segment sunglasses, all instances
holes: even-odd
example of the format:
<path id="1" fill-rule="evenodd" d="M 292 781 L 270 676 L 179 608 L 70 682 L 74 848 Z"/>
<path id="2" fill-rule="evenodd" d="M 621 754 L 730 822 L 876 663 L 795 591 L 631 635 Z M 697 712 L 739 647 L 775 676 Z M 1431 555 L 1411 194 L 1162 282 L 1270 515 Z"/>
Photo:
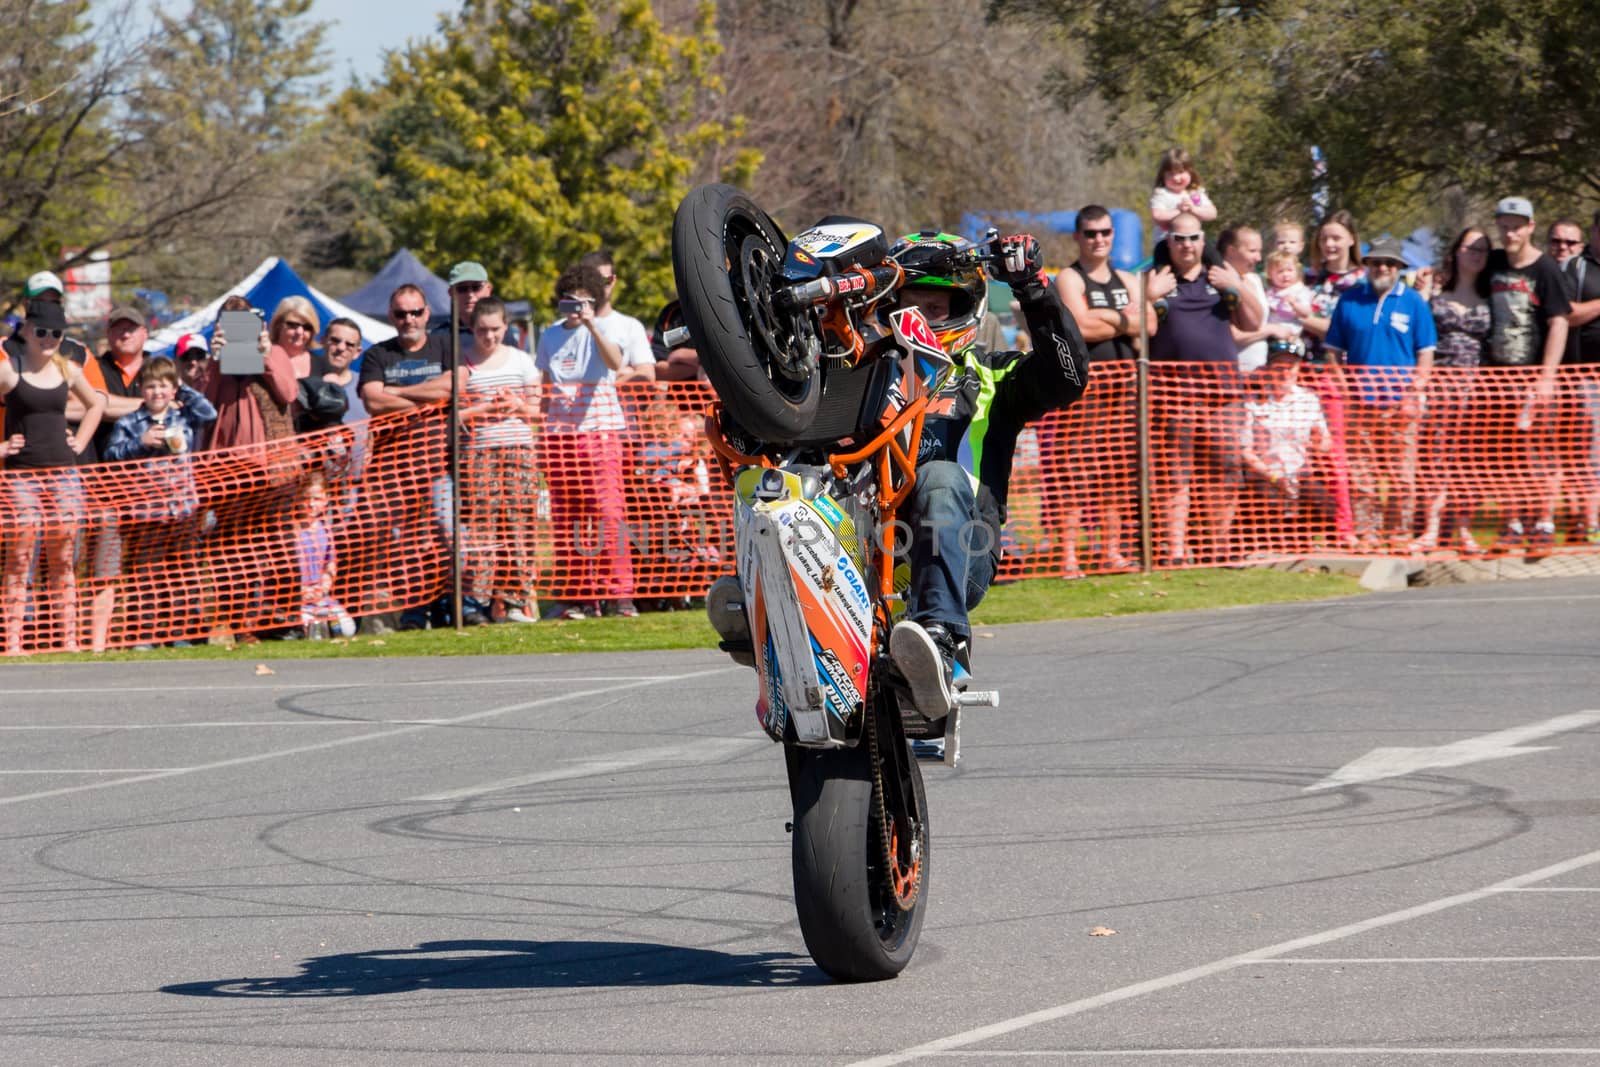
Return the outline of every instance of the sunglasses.
<path id="1" fill-rule="evenodd" d="M 285 321 L 283 324 L 283 330 L 291 330 L 304 331 L 308 333 L 312 332 L 312 327 L 308 324 L 296 321 Z"/>
<path id="2" fill-rule="evenodd" d="M 339 338 L 328 338 L 325 343 L 326 347 L 331 348 L 349 348 L 354 349 L 359 347 L 360 342 L 341 339 Z"/>
<path id="3" fill-rule="evenodd" d="M 40 327 L 33 327 L 33 334 L 36 339 L 40 339 L 51 338 L 59 340 L 64 336 L 65 331 L 60 329 L 51 329 Z"/>
<path id="4" fill-rule="evenodd" d="M 1186 234 L 1177 234 L 1175 233 L 1170 235 L 1173 241 L 1180 243 L 1199 242 L 1204 240 L 1204 233 Z"/>
<path id="5" fill-rule="evenodd" d="M 600 277 L 603 283 L 608 285 L 613 284 L 616 280 L 616 275 L 601 275 Z"/>
<path id="6" fill-rule="evenodd" d="M 391 308 L 390 313 L 392 317 L 401 319 L 406 318 L 420 318 L 425 317 L 427 313 L 426 307 L 413 309 L 401 308 Z"/>
<path id="7" fill-rule="evenodd" d="M 1113 234 L 1113 229 L 1108 227 L 1101 229 L 1085 229 L 1080 231 L 1082 236 L 1089 239 L 1104 238 L 1110 238 Z"/>
<path id="8" fill-rule="evenodd" d="M 461 282 L 452 287 L 456 292 L 467 294 L 479 292 L 483 287 L 484 283 L 478 282 Z"/>
<path id="9" fill-rule="evenodd" d="M 1555 246 L 1570 247 L 1574 247 L 1582 245 L 1583 241 L 1579 239 L 1550 238 L 1548 243 Z"/>
<path id="10" fill-rule="evenodd" d="M 203 362 L 207 357 L 205 353 L 200 351 L 195 351 L 183 354 L 179 357 L 179 361 L 185 363 L 192 363 Z"/>

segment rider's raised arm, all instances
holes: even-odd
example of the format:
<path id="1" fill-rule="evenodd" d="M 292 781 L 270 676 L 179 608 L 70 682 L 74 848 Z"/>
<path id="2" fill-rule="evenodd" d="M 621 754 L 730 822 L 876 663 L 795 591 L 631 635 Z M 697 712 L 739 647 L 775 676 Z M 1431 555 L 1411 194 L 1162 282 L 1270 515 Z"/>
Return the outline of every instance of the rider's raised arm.
<path id="1" fill-rule="evenodd" d="M 1010 285 L 1017 300 L 1033 346 L 1031 352 L 1018 360 L 997 383 L 996 406 L 1004 405 L 1009 416 L 1028 423 L 1051 411 L 1067 407 L 1081 396 L 1088 383 L 1087 347 L 1082 335 L 1055 288 L 1047 284 L 1040 267 L 1043 258 L 1035 241 L 1030 237 L 1005 239 L 1000 259 L 991 270 L 997 279 Z M 1011 242 L 1019 242 L 1020 254 L 1006 255 Z"/>

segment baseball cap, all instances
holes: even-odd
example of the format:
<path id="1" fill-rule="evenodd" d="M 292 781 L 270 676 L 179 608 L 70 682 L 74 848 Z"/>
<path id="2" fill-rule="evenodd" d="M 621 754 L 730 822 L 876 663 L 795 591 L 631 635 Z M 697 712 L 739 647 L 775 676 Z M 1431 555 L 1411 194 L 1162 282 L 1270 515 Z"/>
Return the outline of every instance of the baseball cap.
<path id="1" fill-rule="evenodd" d="M 1503 215 L 1519 216 L 1532 220 L 1534 216 L 1534 211 L 1530 200 L 1523 197 L 1512 196 L 1501 199 L 1496 205 L 1495 212 L 1496 216 Z"/>
<path id="2" fill-rule="evenodd" d="M 130 305 L 122 305 L 113 309 L 107 319 L 108 327 L 120 321 L 129 321 L 139 325 L 146 325 L 145 315 L 137 308 Z"/>
<path id="3" fill-rule="evenodd" d="M 1370 262 L 1376 260 L 1387 260 L 1398 264 L 1404 267 L 1406 263 L 1402 242 L 1392 237 L 1380 237 L 1372 242 L 1362 258 L 1363 262 Z"/>
<path id="4" fill-rule="evenodd" d="M 30 298 L 37 296 L 46 291 L 53 291 L 64 294 L 65 287 L 58 275 L 49 271 L 40 271 L 30 276 L 25 283 L 25 297 Z"/>
<path id="5" fill-rule="evenodd" d="M 190 333 L 180 336 L 174 350 L 176 356 L 181 357 L 191 350 L 197 350 L 209 354 L 210 346 L 204 335 L 199 333 Z"/>
<path id="6" fill-rule="evenodd" d="M 448 284 L 452 287 L 459 283 L 466 282 L 488 282 L 489 278 L 486 270 L 481 263 L 474 261 L 462 261 L 453 266 L 448 277 Z"/>
<path id="7" fill-rule="evenodd" d="M 68 327 L 64 310 L 59 303 L 46 300 L 32 300 L 27 304 L 25 322 L 30 325 L 47 329 L 64 330 Z"/>

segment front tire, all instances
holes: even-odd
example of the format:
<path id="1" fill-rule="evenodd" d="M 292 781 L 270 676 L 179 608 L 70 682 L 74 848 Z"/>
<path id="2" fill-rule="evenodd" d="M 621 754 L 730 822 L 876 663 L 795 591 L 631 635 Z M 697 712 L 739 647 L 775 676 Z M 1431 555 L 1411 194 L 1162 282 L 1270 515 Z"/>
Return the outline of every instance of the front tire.
<path id="1" fill-rule="evenodd" d="M 679 205 L 673 223 L 672 250 L 676 283 L 685 321 L 704 369 L 720 400 L 744 430 L 777 445 L 801 439 L 816 417 L 821 394 L 820 371 L 803 360 L 783 318 L 772 306 L 772 291 L 779 282 L 788 241 L 769 215 L 736 188 L 720 183 L 695 188 Z"/>
<path id="2" fill-rule="evenodd" d="M 921 770 L 897 731 L 886 729 L 877 756 L 886 784 L 898 777 L 906 804 L 890 803 L 889 812 L 902 864 L 885 863 L 873 772 L 874 748 L 865 737 L 854 749 L 819 750 L 790 747 L 788 754 L 794 808 L 793 869 L 797 915 L 807 949 L 818 967 L 835 980 L 849 982 L 894 978 L 908 963 L 918 942 L 927 900 L 929 865 L 929 834 Z M 914 865 L 904 865 L 908 856 L 915 858 Z M 896 813 L 897 806 L 914 809 Z"/>

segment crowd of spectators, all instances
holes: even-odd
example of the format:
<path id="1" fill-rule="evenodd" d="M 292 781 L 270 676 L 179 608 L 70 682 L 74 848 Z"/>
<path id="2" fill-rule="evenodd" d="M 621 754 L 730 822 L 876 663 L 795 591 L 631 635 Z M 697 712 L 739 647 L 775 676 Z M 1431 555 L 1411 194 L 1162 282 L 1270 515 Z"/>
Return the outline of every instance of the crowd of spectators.
<path id="1" fill-rule="evenodd" d="M 7 339 L 0 367 L 0 465 L 25 477 L 4 477 L 0 501 L 4 640 L 11 655 L 30 647 L 104 648 L 124 575 L 157 562 L 180 568 L 198 540 L 217 531 L 279 514 L 299 564 L 292 580 L 254 579 L 233 594 L 259 609 L 279 585 L 294 590 L 275 625 L 229 639 L 342 635 L 357 625 L 332 592 L 340 574 L 338 516 L 352 510 L 385 549 L 400 549 L 412 530 L 402 505 L 357 490 L 368 464 L 416 454 L 444 457 L 447 443 L 437 420 L 392 420 L 369 429 L 368 417 L 432 407 L 458 389 L 461 436 L 461 549 L 468 582 L 463 624 L 638 615 L 624 485 L 632 465 L 650 464 L 645 492 L 666 486 L 667 525 L 684 525 L 683 506 L 709 494 L 708 468 L 682 440 L 685 419 L 668 416 L 660 438 L 639 446 L 624 430 L 635 419 L 620 387 L 699 377 L 693 349 L 657 350 L 643 324 L 611 306 L 619 281 L 610 253 L 590 253 L 562 274 L 551 297 L 557 316 L 536 338 L 515 332 L 482 264 L 459 262 L 449 275 L 452 308 L 440 315 L 417 286 L 401 285 L 388 301 L 395 336 L 365 349 L 359 324 L 345 317 L 322 323 L 311 300 L 291 295 L 271 309 L 253 309 L 245 297 L 229 296 L 221 310 L 255 312 L 259 336 L 229 339 L 223 329 L 180 336 L 169 357 L 149 354 L 147 317 L 137 306 L 117 306 L 105 320 L 105 351 L 96 354 L 67 335 L 62 282 L 48 271 L 28 279 L 24 319 Z M 207 501 L 196 494 L 192 457 L 222 450 L 262 457 L 254 498 Z M 338 483 L 313 461 L 276 478 L 274 441 L 342 426 Z M 598 597 L 539 605 L 535 511 L 561 532 L 549 546 L 558 587 L 599 589 Z M 400 613 L 378 612 L 360 621 L 370 633 L 454 624 L 443 590 L 435 600 Z M 428 537 L 450 544 L 456 502 L 449 471 L 439 462 L 428 489 Z M 99 464 L 157 460 L 131 500 L 99 488 L 89 469 Z M 77 584 L 91 550 L 97 591 L 88 628 L 79 625 Z M 225 371 L 217 354 L 244 345 L 260 358 L 249 373 Z M 125 619 L 152 623 L 158 608 L 130 595 L 122 605 Z M 451 310 L 462 330 L 451 337 Z"/>
<path id="2" fill-rule="evenodd" d="M 651 329 L 612 306 L 619 281 L 613 257 L 597 250 L 564 270 L 550 295 L 554 313 L 542 330 L 518 331 L 481 263 L 461 261 L 449 273 L 450 308 L 432 308 L 420 287 L 400 285 L 387 304 L 395 336 L 365 349 L 355 320 L 321 321 L 312 301 L 293 296 L 266 310 L 229 296 L 222 310 L 256 312 L 258 337 L 184 334 L 168 357 L 147 354 L 147 317 L 133 305 L 112 310 L 98 354 L 68 336 L 59 277 L 44 271 L 28 279 L 24 320 L 3 343 L 0 460 L 10 472 L 0 504 L 5 649 L 23 651 L 27 627 L 55 627 L 51 648 L 103 647 L 120 598 L 125 621 L 150 615 L 125 575 L 184 555 L 240 518 L 196 491 L 192 457 L 212 450 L 269 456 L 273 442 L 341 427 L 337 478 L 311 463 L 284 474 L 263 458 L 255 507 L 279 516 L 298 568 L 279 584 L 259 577 L 226 594 L 257 609 L 289 587 L 291 603 L 251 637 L 347 634 L 357 623 L 335 595 L 342 515 L 355 514 L 379 553 L 424 540 L 446 552 L 458 525 L 466 586 L 462 624 L 639 614 L 630 510 L 664 514 L 674 557 L 726 564 L 693 508 L 712 493 L 696 408 L 628 399 L 649 384 L 703 380 L 693 351 L 661 343 L 682 315 L 669 303 Z M 1231 561 L 1301 523 L 1329 530 L 1328 545 L 1360 551 L 1485 551 L 1474 523 L 1483 501 L 1462 448 L 1473 427 L 1495 419 L 1517 428 L 1506 459 L 1538 473 L 1539 497 L 1501 502 L 1495 547 L 1551 551 L 1561 499 L 1573 501 L 1567 542 L 1600 543 L 1600 379 L 1559 377 L 1561 366 L 1600 362 L 1600 227 L 1559 218 L 1537 242 L 1534 206 L 1516 195 L 1497 202 L 1493 224 L 1464 227 L 1433 266 L 1408 264 L 1401 244 L 1387 237 L 1364 243 L 1351 214 L 1336 210 L 1310 228 L 1285 218 L 1264 229 L 1233 224 L 1208 239 L 1205 225 L 1227 216 L 1208 196 L 1191 156 L 1177 148 L 1162 156 L 1149 206 L 1160 240 L 1144 277 L 1112 266 L 1113 214 L 1094 204 L 1077 212 L 1078 257 L 1055 281 L 1098 366 L 1089 397 L 1099 416 L 1068 441 L 1063 419 L 1043 427 L 1043 454 L 1066 459 L 1045 473 L 1045 523 L 1057 532 L 1063 575 L 1135 567 L 1137 459 L 1134 359 L 1146 342 L 1153 371 L 1157 563 Z M 429 468 L 422 517 L 359 487 L 367 466 L 418 452 L 442 458 L 448 429 L 437 420 L 365 420 L 434 406 L 459 395 L 462 497 L 442 463 Z M 451 602 L 439 588 L 428 603 L 359 620 L 368 632 L 454 625 Z M 115 499 L 91 475 L 94 464 L 157 460 L 145 490 Z M 1565 470 L 1544 444 L 1550 430 L 1577 425 L 1587 437 L 1586 463 Z M 1536 367 L 1523 393 L 1474 376 L 1474 368 Z M 260 359 L 250 372 L 224 372 L 217 353 L 244 345 Z M 79 625 L 77 580 L 93 578 L 88 627 Z M 1233 535 L 1242 508 L 1251 518 L 1250 545 Z M 540 605 L 540 588 L 587 592 Z M 375 578 L 345 595 L 381 601 Z M 162 609 L 200 614 L 199 603 Z"/>
<path id="3" fill-rule="evenodd" d="M 1232 561 L 1272 540 L 1272 517 L 1329 528 L 1328 547 L 1364 552 L 1521 552 L 1531 561 L 1555 549 L 1559 504 L 1570 502 L 1565 544 L 1600 544 L 1600 383 L 1583 373 L 1562 379 L 1559 369 L 1600 361 L 1600 212 L 1586 240 L 1581 223 L 1564 217 L 1548 226 L 1540 249 L 1534 205 L 1513 195 L 1496 202 L 1492 226 L 1468 225 L 1448 246 L 1437 265 L 1408 262 L 1403 243 L 1385 236 L 1365 243 L 1348 211 L 1331 212 L 1311 232 L 1288 218 L 1271 226 L 1269 246 L 1254 227 L 1232 226 L 1208 241 L 1203 224 L 1225 215 L 1205 192 L 1190 155 L 1175 148 L 1162 157 L 1149 205 L 1159 242 L 1141 291 L 1155 314 L 1146 331 L 1155 392 L 1152 433 L 1157 452 L 1157 557 L 1168 564 Z M 1112 227 L 1105 208 L 1090 204 L 1077 215 L 1078 261 L 1058 274 L 1057 288 L 1097 359 L 1129 359 L 1138 340 L 1139 284 L 1105 265 Z M 1491 461 L 1528 473 L 1540 492 L 1497 499 L 1497 534 L 1473 529 L 1484 494 L 1464 473 L 1491 439 L 1508 441 Z M 1047 519 L 1063 540 L 1062 575 L 1081 576 L 1082 509 L 1068 475 L 1056 513 Z M 1127 564 L 1125 509 L 1114 503 L 1101 511 L 1100 562 L 1110 570 Z M 1583 462 L 1564 466 L 1554 442 L 1578 428 Z M 1234 528 L 1242 500 L 1256 520 L 1247 542 Z M 1528 369 L 1524 378 L 1477 376 L 1477 367 Z M 1122 379 L 1102 374 L 1094 388 L 1126 389 Z M 1509 438 L 1484 433 L 1484 427 L 1511 429 Z M 1101 400 L 1122 412 L 1125 401 Z"/>

